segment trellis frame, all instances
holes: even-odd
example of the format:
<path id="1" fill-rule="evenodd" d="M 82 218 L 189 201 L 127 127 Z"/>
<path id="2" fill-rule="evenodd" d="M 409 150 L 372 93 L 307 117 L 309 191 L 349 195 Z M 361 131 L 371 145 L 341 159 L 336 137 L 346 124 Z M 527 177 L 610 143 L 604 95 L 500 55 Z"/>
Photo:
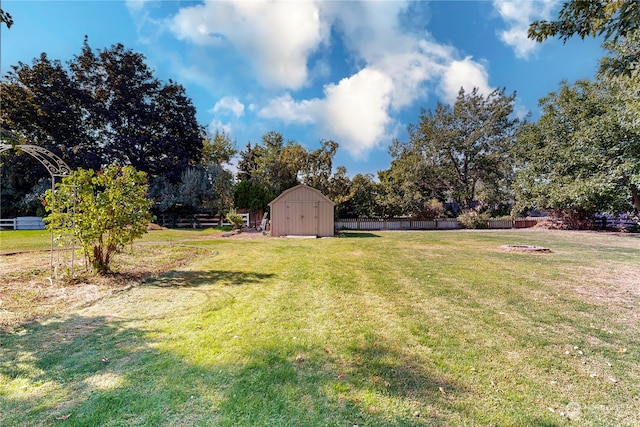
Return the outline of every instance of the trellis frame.
<path id="1" fill-rule="evenodd" d="M 0 154 L 8 150 L 12 149 L 24 152 L 30 155 L 37 160 L 46 168 L 50 175 L 51 179 L 52 200 L 51 213 L 55 213 L 55 191 L 56 177 L 62 178 L 71 175 L 72 170 L 62 159 L 52 152 L 45 148 L 40 146 L 27 144 L 9 144 L 2 142 L 6 133 L 13 134 L 3 129 L 0 141 Z M 74 277 L 75 255 L 75 198 L 74 201 L 74 211 L 72 214 L 72 220 L 74 231 L 72 234 L 71 254 L 71 269 L 70 273 L 72 278 Z M 50 262 L 50 278 L 56 278 L 54 264 L 54 225 L 50 229 L 51 239 Z"/>

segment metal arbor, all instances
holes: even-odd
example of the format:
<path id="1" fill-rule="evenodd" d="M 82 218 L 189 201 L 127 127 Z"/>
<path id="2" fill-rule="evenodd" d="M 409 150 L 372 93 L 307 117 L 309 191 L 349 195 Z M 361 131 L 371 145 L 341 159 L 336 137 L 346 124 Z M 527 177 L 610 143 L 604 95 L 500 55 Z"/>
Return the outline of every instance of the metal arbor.
<path id="1" fill-rule="evenodd" d="M 25 144 L 12 145 L 0 142 L 0 154 L 10 149 L 14 149 L 22 151 L 30 155 L 40 162 L 45 167 L 49 173 L 51 178 L 51 188 L 53 196 L 51 210 L 52 215 L 55 211 L 55 181 L 56 177 L 65 177 L 71 175 L 71 168 L 59 157 L 55 154 L 41 146 Z M 50 276 L 54 278 L 54 227 L 50 227 L 51 236 L 50 269 Z M 71 277 L 74 277 L 75 251 L 75 242 L 72 237 L 71 257 L 72 255 L 71 266 Z M 75 223 L 72 225 L 75 227 Z"/>

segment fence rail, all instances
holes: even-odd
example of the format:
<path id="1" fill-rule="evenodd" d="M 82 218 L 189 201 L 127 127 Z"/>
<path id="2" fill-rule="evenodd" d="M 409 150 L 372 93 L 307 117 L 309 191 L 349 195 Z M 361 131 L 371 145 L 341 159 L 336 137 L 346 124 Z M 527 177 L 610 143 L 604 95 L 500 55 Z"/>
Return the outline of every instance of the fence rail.
<path id="1" fill-rule="evenodd" d="M 456 219 L 417 220 L 407 219 L 389 219 L 361 218 L 359 219 L 339 219 L 335 221 L 335 227 L 339 230 L 365 230 L 369 231 L 374 230 L 449 230 L 462 228 L 462 223 Z M 490 219 L 486 228 L 495 229 L 528 228 L 536 225 L 539 219 L 523 218 L 518 219 Z"/>
<path id="2" fill-rule="evenodd" d="M 223 217 L 219 215 L 212 216 L 204 214 L 198 214 L 188 217 L 181 217 L 171 223 L 167 221 L 163 221 L 162 226 L 170 226 L 178 228 L 206 228 L 222 226 L 230 226 L 231 224 Z M 249 227 L 249 213 L 242 213 L 241 215 L 244 220 L 244 224 Z"/>
<path id="3" fill-rule="evenodd" d="M 0 228 L 8 228 L 16 230 L 42 230 L 46 227 L 41 217 L 16 217 L 18 218 L 4 219 L 0 219 Z"/>

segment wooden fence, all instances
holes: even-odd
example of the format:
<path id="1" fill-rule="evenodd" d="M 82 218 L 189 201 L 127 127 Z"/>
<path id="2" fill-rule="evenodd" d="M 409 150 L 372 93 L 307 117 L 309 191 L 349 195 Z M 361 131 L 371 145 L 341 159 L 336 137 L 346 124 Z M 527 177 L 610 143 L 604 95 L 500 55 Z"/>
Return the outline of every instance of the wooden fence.
<path id="1" fill-rule="evenodd" d="M 432 220 L 394 219 L 384 219 L 360 218 L 358 219 L 339 219 L 335 221 L 335 228 L 338 230 L 440 230 L 449 230 L 462 228 L 461 222 L 454 218 L 450 219 L 449 218 Z M 527 228 L 535 226 L 539 219 L 522 219 L 490 219 L 486 228 L 493 229 Z"/>

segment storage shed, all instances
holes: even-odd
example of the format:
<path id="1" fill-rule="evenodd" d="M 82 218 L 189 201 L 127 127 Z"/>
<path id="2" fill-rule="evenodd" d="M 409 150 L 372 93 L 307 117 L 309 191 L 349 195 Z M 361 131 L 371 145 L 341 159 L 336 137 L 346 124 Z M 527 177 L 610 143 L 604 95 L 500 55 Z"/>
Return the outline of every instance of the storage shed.
<path id="1" fill-rule="evenodd" d="M 322 194 L 319 190 L 305 185 L 299 185 L 286 190 L 269 204 L 271 220 L 271 237 L 290 236 L 306 236 L 329 237 L 334 235 L 334 209 L 335 203 Z"/>

